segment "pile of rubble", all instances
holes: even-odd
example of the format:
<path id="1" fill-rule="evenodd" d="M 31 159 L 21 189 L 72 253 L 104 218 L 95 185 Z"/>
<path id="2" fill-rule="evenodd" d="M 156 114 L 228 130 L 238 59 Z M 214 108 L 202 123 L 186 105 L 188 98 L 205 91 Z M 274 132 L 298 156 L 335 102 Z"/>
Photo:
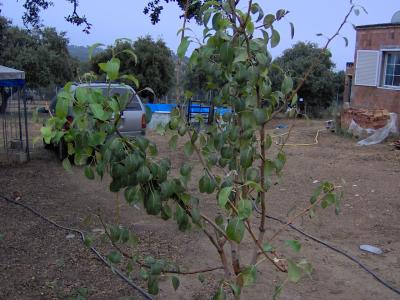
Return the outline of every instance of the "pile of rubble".
<path id="1" fill-rule="evenodd" d="M 382 109 L 366 109 L 348 108 L 342 112 L 341 119 L 341 128 L 348 128 L 350 125 L 353 119 L 360 127 L 365 128 L 377 129 L 385 127 L 390 117 L 389 111 Z"/>

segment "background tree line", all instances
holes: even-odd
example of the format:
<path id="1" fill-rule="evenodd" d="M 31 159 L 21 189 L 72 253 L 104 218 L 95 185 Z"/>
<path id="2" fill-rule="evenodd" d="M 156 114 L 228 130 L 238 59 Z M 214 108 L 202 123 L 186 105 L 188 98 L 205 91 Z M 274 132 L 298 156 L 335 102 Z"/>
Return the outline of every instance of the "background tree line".
<path id="1" fill-rule="evenodd" d="M 112 46 L 96 50 L 90 62 L 88 55 L 88 47 L 70 45 L 65 32 L 57 32 L 55 28 L 48 27 L 29 31 L 13 25 L 9 20 L 0 16 L 0 64 L 25 71 L 26 75 L 27 86 L 32 88 L 64 85 L 68 81 L 75 80 L 79 81 L 83 73 L 91 71 L 99 75 L 98 62 L 108 60 L 112 55 Z M 123 62 L 121 72 L 125 74 L 132 73 L 137 74 L 141 88 L 148 86 L 154 90 L 156 95 L 156 101 L 168 94 L 173 99 L 177 84 L 175 76 L 177 66 L 177 57 L 166 45 L 161 39 L 155 41 L 149 36 L 139 38 L 132 44 L 126 41 L 122 41 L 113 46 Z M 308 80 L 299 92 L 299 97 L 304 99 L 308 111 L 315 115 L 337 101 L 342 99 L 344 84 L 344 71 L 335 72 L 330 51 L 325 51 L 321 56 L 320 61 Z M 313 58 L 321 52 L 316 44 L 311 43 L 299 42 L 274 60 L 274 68 L 270 69 L 273 88 L 281 82 L 283 74 L 287 74 L 298 81 L 312 62 Z M 209 70 L 198 68 L 195 72 L 186 66 L 187 58 L 181 66 L 183 80 L 181 84 L 183 89 L 188 87 L 206 101 L 208 100 L 203 92 L 206 88 L 207 79 L 205 74 L 210 74 Z M 127 54 L 121 51 L 132 47 L 138 58 L 137 63 Z M 154 101 L 151 94 L 143 96 L 150 98 L 149 101 Z M 217 74 L 214 80 L 218 80 Z"/>

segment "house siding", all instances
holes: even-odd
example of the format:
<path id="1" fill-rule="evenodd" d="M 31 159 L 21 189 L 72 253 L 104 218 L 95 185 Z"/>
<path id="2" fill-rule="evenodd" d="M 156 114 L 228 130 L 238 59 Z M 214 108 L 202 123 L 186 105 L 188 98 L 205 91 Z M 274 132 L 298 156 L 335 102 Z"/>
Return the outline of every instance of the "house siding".
<path id="1" fill-rule="evenodd" d="M 351 107 L 360 108 L 373 108 L 386 109 L 390 112 L 395 112 L 400 114 L 400 90 L 391 89 L 380 87 L 381 83 L 381 75 L 379 78 L 378 86 L 376 87 L 357 85 L 353 85 L 351 90 L 350 103 Z M 383 49 L 400 49 L 400 24 L 382 24 L 382 25 L 359 27 L 357 29 L 356 37 L 355 62 L 357 62 L 357 50 L 371 50 L 380 51 Z M 380 71 L 381 73 L 383 64 L 380 60 Z"/>

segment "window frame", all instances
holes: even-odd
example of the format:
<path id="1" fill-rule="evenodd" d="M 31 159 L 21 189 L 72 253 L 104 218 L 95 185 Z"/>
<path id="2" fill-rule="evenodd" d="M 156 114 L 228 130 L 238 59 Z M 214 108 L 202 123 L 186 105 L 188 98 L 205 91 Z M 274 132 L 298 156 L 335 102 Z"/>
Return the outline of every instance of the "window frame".
<path id="1" fill-rule="evenodd" d="M 385 84 L 386 82 L 387 63 L 388 59 L 388 54 L 395 54 L 396 56 L 400 56 L 400 48 L 396 48 L 390 49 L 381 49 L 381 58 L 380 60 L 382 65 L 380 69 L 379 67 L 381 73 L 379 79 L 380 77 L 380 82 L 379 87 L 385 89 L 396 90 L 400 90 L 400 83 L 398 86 L 394 85 L 389 85 Z M 394 75 L 393 73 L 393 76 L 399 76 L 400 78 L 400 75 Z M 394 69 L 396 65 L 397 64 L 394 64 Z"/>

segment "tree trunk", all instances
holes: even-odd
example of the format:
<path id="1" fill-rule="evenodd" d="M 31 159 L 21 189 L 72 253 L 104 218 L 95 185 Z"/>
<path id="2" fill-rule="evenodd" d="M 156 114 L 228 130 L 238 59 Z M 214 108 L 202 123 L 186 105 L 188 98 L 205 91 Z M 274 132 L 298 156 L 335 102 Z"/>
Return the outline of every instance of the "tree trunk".
<path id="1" fill-rule="evenodd" d="M 11 92 L 6 92 L 4 87 L 0 88 L 1 101 L 0 110 L 0 114 L 4 114 L 6 111 L 9 97 L 11 96 Z"/>

